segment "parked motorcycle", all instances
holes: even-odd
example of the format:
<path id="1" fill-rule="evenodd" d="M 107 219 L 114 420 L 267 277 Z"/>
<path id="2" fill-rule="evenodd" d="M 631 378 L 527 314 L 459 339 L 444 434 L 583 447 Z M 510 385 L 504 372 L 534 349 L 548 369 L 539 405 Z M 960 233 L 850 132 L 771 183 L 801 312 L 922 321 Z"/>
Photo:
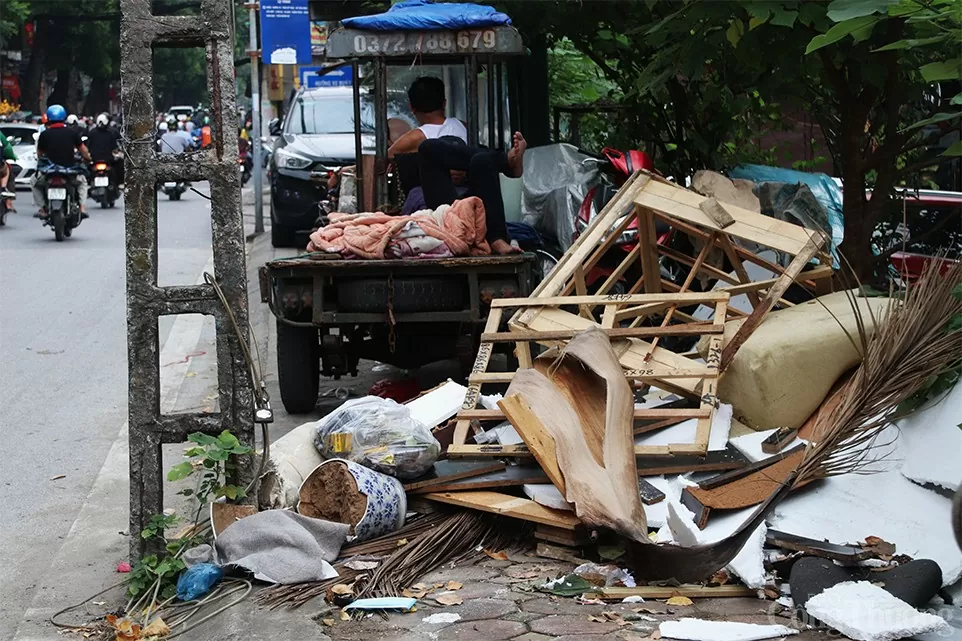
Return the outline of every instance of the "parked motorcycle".
<path id="1" fill-rule="evenodd" d="M 93 163 L 92 168 L 92 185 L 89 191 L 89 196 L 101 205 L 102 208 L 112 208 L 120 195 L 119 188 L 116 181 L 115 172 L 111 164 L 103 161 L 98 161 Z"/>
<path id="2" fill-rule="evenodd" d="M 72 230 L 80 224 L 82 219 L 78 194 L 72 180 L 73 176 L 84 170 L 59 166 L 54 165 L 42 170 L 46 180 L 45 205 L 48 214 L 44 220 L 44 225 L 49 226 L 54 230 L 56 241 L 61 242 L 72 234 Z"/>
<path id="3" fill-rule="evenodd" d="M 168 196 L 169 200 L 173 201 L 177 201 L 181 199 L 181 195 L 187 191 L 188 187 L 188 183 L 181 181 L 169 181 L 162 184 L 161 191 Z"/>

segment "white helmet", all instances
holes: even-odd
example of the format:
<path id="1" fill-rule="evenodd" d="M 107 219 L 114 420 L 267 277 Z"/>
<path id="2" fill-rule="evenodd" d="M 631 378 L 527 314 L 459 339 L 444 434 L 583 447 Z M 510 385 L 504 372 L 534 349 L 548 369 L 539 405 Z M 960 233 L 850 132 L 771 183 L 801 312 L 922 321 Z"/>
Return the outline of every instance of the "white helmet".
<path id="1" fill-rule="evenodd" d="M 159 123 L 159 131 L 163 132 L 167 132 L 168 130 L 168 125 L 166 121 L 163 121 Z"/>
<path id="2" fill-rule="evenodd" d="M 109 123 L 109 118 L 106 113 L 102 113 L 96 117 L 96 124 L 99 126 L 107 126 Z"/>
<path id="3" fill-rule="evenodd" d="M 70 114 L 66 119 L 66 124 L 69 125 L 76 125 L 78 122 L 78 117 L 74 114 Z"/>

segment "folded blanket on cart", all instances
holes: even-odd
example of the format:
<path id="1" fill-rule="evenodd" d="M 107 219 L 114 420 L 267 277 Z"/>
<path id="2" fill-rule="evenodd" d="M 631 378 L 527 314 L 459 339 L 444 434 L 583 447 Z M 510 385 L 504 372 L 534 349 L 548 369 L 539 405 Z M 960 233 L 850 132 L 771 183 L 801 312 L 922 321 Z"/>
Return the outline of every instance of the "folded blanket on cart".
<path id="1" fill-rule="evenodd" d="M 486 228 L 484 206 L 478 197 L 469 197 L 433 210 L 422 210 L 407 216 L 390 216 L 381 212 L 354 214 L 331 213 L 329 224 L 311 234 L 307 251 L 320 251 L 364 259 L 407 258 L 432 258 L 456 256 L 477 256 L 491 254 L 490 246 L 485 238 Z"/>

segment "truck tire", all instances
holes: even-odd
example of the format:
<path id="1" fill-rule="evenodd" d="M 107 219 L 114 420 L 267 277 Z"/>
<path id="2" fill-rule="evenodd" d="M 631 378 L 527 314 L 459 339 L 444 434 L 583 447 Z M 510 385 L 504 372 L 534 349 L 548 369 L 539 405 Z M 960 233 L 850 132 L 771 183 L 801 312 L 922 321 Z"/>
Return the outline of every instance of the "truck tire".
<path id="1" fill-rule="evenodd" d="M 461 310 L 468 307 L 468 295 L 467 288 L 461 279 L 436 278 L 398 278 L 394 280 L 393 311 L 397 313 L 425 311 Z M 387 308 L 389 296 L 389 287 L 386 279 L 359 279 L 340 282 L 337 287 L 338 309 L 345 312 L 384 312 Z"/>
<path id="2" fill-rule="evenodd" d="M 312 412 L 316 407 L 319 389 L 319 359 L 318 330 L 314 328 L 297 327 L 288 325 L 277 318 L 276 322 L 277 334 L 277 358 L 278 376 L 281 398 L 287 412 L 291 414 L 303 414 Z"/>

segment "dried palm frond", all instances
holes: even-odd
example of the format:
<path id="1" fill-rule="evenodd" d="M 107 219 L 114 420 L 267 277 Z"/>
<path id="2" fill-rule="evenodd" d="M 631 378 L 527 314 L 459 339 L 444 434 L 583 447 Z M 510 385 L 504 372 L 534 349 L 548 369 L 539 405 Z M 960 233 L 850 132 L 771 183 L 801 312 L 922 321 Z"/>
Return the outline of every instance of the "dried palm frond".
<path id="1" fill-rule="evenodd" d="M 804 458 L 797 471 L 796 483 L 848 473 L 870 473 L 892 441 L 885 442 L 882 433 L 895 417 L 900 404 L 941 373 L 958 365 L 962 355 L 962 331 L 957 320 L 962 313 L 962 297 L 957 296 L 962 277 L 962 263 L 949 264 L 935 259 L 927 266 L 920 279 L 880 314 L 874 335 L 868 338 L 861 309 L 853 299 L 853 307 L 859 322 L 859 333 L 863 349 L 863 360 L 843 389 L 841 402 L 816 423 Z"/>

